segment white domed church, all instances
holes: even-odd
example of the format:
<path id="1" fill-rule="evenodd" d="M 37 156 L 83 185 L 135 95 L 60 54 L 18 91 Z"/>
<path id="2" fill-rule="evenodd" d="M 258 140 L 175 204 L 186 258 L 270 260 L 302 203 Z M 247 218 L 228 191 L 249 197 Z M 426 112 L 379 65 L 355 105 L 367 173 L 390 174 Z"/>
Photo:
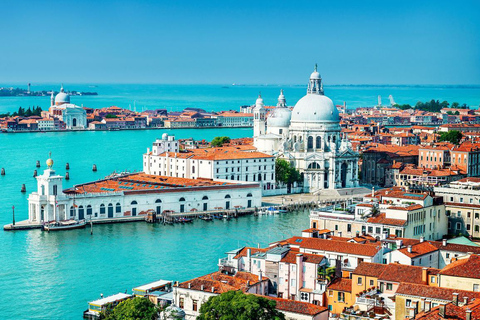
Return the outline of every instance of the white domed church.
<path id="1" fill-rule="evenodd" d="M 65 123 L 67 129 L 85 129 L 87 126 L 87 117 L 86 112 L 83 107 L 75 105 L 70 103 L 70 96 L 63 90 L 63 84 L 59 92 L 54 98 L 52 90 L 51 101 L 51 105 L 49 109 L 50 114 L 57 117 Z"/>
<path id="2" fill-rule="evenodd" d="M 350 143 L 341 133 L 339 113 L 332 100 L 324 95 L 322 79 L 316 68 L 310 77 L 307 94 L 298 101 L 292 111 L 287 107 L 285 97 L 282 90 L 276 108 L 268 115 L 263 103 L 263 99 L 259 95 L 254 108 L 254 144 L 259 151 L 271 154 L 289 161 L 303 174 L 305 191 L 312 192 L 323 189 L 353 188 L 358 186 L 358 166 L 359 154 L 353 151 Z"/>

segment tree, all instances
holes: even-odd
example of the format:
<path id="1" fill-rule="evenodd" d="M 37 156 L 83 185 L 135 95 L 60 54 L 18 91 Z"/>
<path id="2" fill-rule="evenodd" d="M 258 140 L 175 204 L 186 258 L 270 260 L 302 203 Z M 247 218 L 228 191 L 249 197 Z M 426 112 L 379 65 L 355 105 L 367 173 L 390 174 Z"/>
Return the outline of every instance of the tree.
<path id="1" fill-rule="evenodd" d="M 284 314 L 275 309 L 276 301 L 252 294 L 245 294 L 240 291 L 229 291 L 217 296 L 211 297 L 200 307 L 200 315 L 196 318 L 199 320 L 248 320 L 252 319 L 261 320 L 284 320 L 285 318 Z"/>
<path id="2" fill-rule="evenodd" d="M 104 117 L 108 119 L 109 118 L 118 118 L 117 115 L 113 114 L 108 114 Z"/>
<path id="3" fill-rule="evenodd" d="M 230 142 L 230 138 L 226 136 L 221 136 L 223 137 L 215 137 L 212 141 L 211 143 L 212 147 L 221 147 L 225 144 Z"/>
<path id="4" fill-rule="evenodd" d="M 294 166 L 285 160 L 277 158 L 275 164 L 275 171 L 276 169 L 275 176 L 276 182 L 279 182 L 285 184 L 291 184 L 295 182 L 301 182 L 302 178 L 299 172 L 296 168 L 292 167 Z"/>
<path id="5" fill-rule="evenodd" d="M 319 266 L 318 271 L 318 275 L 321 279 L 325 279 L 331 282 L 335 276 L 336 268 L 335 266 L 329 267 L 323 266 Z"/>
<path id="6" fill-rule="evenodd" d="M 123 301 L 116 306 L 112 309 L 102 313 L 100 319 L 111 320 L 125 320 L 129 319 L 140 320 L 154 320 L 158 318 L 159 311 L 157 308 L 149 299 L 140 297 L 137 297 Z"/>
<path id="7" fill-rule="evenodd" d="M 463 136 L 461 132 L 460 131 L 452 130 L 453 131 L 443 132 L 441 133 L 439 139 L 439 141 L 445 141 L 450 142 L 454 144 L 459 144 Z"/>

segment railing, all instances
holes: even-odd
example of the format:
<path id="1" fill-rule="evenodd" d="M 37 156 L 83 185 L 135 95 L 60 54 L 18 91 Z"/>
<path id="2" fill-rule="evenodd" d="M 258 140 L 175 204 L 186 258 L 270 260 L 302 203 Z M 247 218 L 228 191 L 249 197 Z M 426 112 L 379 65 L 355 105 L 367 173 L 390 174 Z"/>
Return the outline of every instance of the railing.
<path id="1" fill-rule="evenodd" d="M 235 265 L 234 261 L 230 260 L 227 259 L 229 258 L 221 258 L 223 259 L 219 259 L 219 266 L 231 267 L 235 267 Z"/>

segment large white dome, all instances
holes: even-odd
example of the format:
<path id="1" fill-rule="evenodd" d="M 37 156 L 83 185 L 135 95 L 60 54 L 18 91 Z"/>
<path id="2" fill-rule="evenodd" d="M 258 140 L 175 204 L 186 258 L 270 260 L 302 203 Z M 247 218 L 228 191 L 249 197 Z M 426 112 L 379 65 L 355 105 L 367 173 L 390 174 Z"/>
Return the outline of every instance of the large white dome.
<path id="1" fill-rule="evenodd" d="M 276 107 L 272 112 L 267 119 L 267 127 L 289 127 L 291 118 L 291 111 L 289 108 L 283 107 Z"/>
<path id="2" fill-rule="evenodd" d="M 308 94 L 297 102 L 292 112 L 291 121 L 294 122 L 339 122 L 339 114 L 337 109 L 331 99 L 321 94 Z"/>
<path id="3" fill-rule="evenodd" d="M 69 95 L 64 92 L 59 92 L 55 97 L 55 104 L 57 104 L 70 103 L 70 99 Z"/>

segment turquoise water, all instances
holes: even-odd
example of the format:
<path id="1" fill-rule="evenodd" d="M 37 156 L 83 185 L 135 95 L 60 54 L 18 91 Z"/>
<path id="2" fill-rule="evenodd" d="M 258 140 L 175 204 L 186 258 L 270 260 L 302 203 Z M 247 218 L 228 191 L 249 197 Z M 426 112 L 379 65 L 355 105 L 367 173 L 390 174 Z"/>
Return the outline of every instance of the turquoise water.
<path id="1" fill-rule="evenodd" d="M 101 84 L 91 86 L 83 84 L 65 84 L 65 90 L 94 91 L 98 92 L 99 96 L 77 96 L 71 97 L 72 103 L 93 108 L 101 108 L 116 105 L 123 108 L 129 108 L 138 110 L 164 108 L 170 111 L 182 110 L 187 107 L 195 107 L 202 108 L 208 111 L 231 110 L 238 110 L 240 105 L 253 105 L 259 92 L 261 92 L 266 105 L 276 105 L 280 89 L 284 89 L 288 105 L 294 105 L 306 92 L 306 82 L 305 85 L 264 86 L 183 85 L 117 84 L 113 85 Z M 377 104 L 377 96 L 381 94 L 383 104 L 389 105 L 388 95 L 392 94 L 396 103 L 413 105 L 419 101 L 428 101 L 432 99 L 445 100 L 452 102 L 466 103 L 477 109 L 480 104 L 480 86 L 469 87 L 453 86 L 331 86 L 325 85 L 325 93 L 337 104 L 341 104 L 345 101 L 349 108 L 364 107 L 369 107 Z M 0 113 L 17 111 L 18 107 L 39 106 L 46 110 L 50 105 L 50 97 L 0 97 Z M 37 85 L 33 84 L 31 90 L 37 91 L 44 90 L 59 90 L 60 84 Z M 0 83 L 0 87 L 8 85 Z"/>
<path id="2" fill-rule="evenodd" d="M 89 301 L 99 298 L 100 293 L 107 295 L 131 290 L 135 286 L 161 279 L 184 280 L 215 271 L 218 260 L 229 250 L 246 245 L 265 245 L 280 238 L 297 234 L 308 225 L 308 216 L 306 212 L 279 216 L 245 217 L 227 222 L 221 221 L 208 222 L 196 221 L 192 224 L 170 226 L 150 225 L 142 222 L 123 224 L 94 226 L 94 234 L 90 235 L 88 229 L 46 234 L 38 230 L 11 232 L 0 231 L 0 284 L 5 294 L 0 301 L 0 319 L 80 319 Z M 54 167 L 60 175 L 65 173 L 65 163 L 69 161 L 71 178 L 63 187 L 104 177 L 114 170 L 140 170 L 142 166 L 142 154 L 151 143 L 164 132 L 174 133 L 179 138 L 196 137 L 210 140 L 218 134 L 234 137 L 252 136 L 252 129 L 203 129 L 199 130 L 180 130 L 93 132 L 0 134 L 0 166 L 5 168 L 7 176 L 0 176 L 0 225 L 11 223 L 12 215 L 11 206 L 15 205 L 16 221 L 27 219 L 27 195 L 36 188 L 35 180 L 32 176 L 36 160 L 41 160 L 42 166 L 38 171 L 46 169 L 44 164 L 50 150 L 55 161 Z M 27 194 L 22 194 L 20 190 L 22 182 L 26 184 Z M 97 173 L 90 170 L 95 162 L 98 168 Z"/>

